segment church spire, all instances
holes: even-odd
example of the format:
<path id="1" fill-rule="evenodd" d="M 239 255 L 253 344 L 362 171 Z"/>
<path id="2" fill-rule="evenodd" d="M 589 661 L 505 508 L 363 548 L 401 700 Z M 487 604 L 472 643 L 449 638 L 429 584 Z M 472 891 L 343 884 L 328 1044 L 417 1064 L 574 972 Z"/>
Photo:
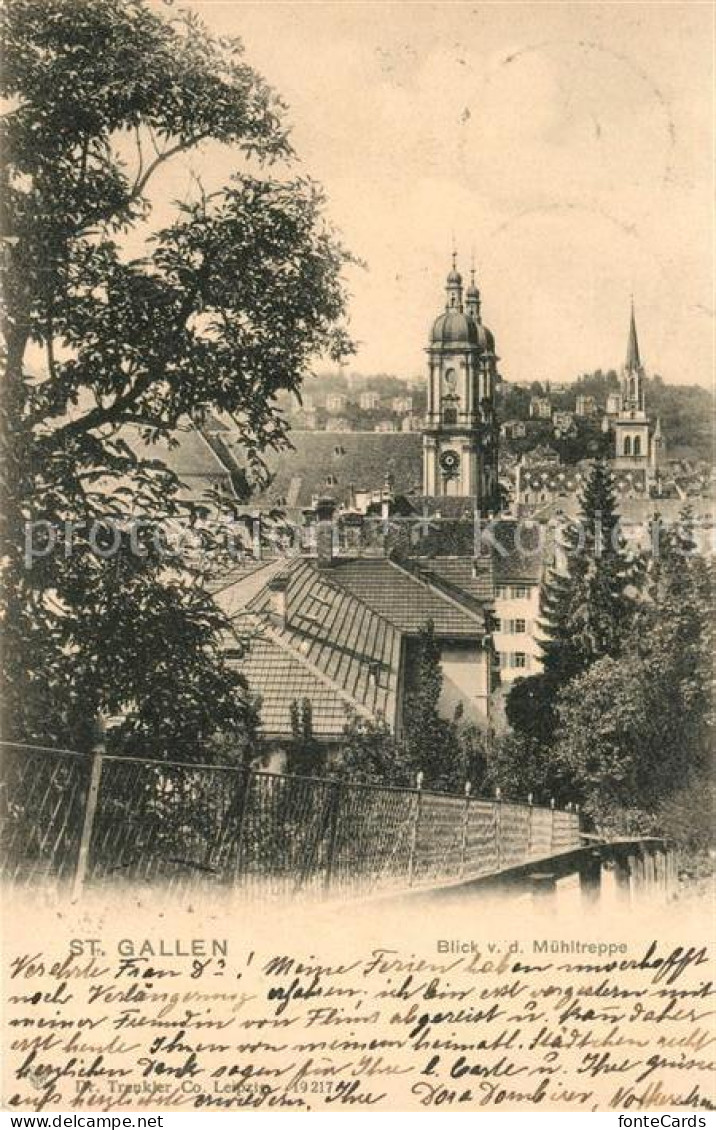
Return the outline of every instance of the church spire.
<path id="1" fill-rule="evenodd" d="M 628 372 L 636 372 L 641 369 L 641 365 L 638 342 L 635 319 L 634 302 L 632 296 L 630 325 L 625 367 Z"/>

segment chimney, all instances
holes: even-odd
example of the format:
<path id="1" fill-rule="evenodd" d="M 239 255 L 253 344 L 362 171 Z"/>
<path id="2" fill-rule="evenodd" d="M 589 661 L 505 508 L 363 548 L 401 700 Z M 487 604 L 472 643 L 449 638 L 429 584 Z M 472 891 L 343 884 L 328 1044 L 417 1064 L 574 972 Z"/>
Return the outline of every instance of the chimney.
<path id="1" fill-rule="evenodd" d="M 334 523 L 335 500 L 329 497 L 319 498 L 316 507 L 316 547 L 318 564 L 320 568 L 330 567 L 333 561 L 335 541 L 337 529 Z"/>
<path id="2" fill-rule="evenodd" d="M 252 544 L 252 551 L 254 559 L 260 562 L 262 558 L 262 516 L 260 511 L 254 511 L 251 518 Z"/>

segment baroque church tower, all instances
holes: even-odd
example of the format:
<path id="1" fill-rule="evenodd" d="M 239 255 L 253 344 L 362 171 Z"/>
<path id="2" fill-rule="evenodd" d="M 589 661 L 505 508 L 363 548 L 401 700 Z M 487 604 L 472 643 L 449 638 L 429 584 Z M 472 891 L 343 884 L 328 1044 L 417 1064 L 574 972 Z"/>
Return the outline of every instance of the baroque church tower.
<path id="1" fill-rule="evenodd" d="M 445 310 L 433 323 L 428 349 L 428 388 L 426 421 L 423 436 L 423 494 L 434 498 L 453 497 L 474 499 L 477 511 L 484 516 L 496 513 L 498 506 L 498 427 L 495 415 L 495 388 L 498 378 L 494 338 L 481 319 L 481 300 L 473 269 L 470 285 L 463 294 L 463 280 L 456 266 L 456 257 L 454 253 L 452 268 L 447 278 Z"/>

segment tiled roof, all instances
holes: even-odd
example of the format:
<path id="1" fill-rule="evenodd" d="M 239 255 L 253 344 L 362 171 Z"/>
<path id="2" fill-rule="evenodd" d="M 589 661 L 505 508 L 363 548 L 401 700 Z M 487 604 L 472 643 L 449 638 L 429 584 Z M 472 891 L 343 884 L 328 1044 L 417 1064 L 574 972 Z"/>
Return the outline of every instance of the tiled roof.
<path id="1" fill-rule="evenodd" d="M 334 581 L 312 561 L 300 557 L 271 570 L 273 579 L 285 587 L 285 616 L 278 611 L 271 585 L 266 585 L 249 598 L 243 611 L 234 604 L 232 615 L 239 636 L 245 635 L 248 624 L 253 638 L 245 658 L 239 662 L 253 690 L 262 696 L 261 721 L 264 732 L 290 736 L 290 703 L 307 695 L 312 701 L 315 733 L 319 736 L 340 736 L 351 710 L 372 717 L 379 713 L 394 727 L 400 666 L 401 635 L 395 626 Z"/>
<path id="2" fill-rule="evenodd" d="M 550 560 L 553 552 L 553 534 L 546 524 L 523 519 L 519 521 L 502 519 L 491 523 L 490 529 L 494 545 L 492 550 L 495 584 L 503 584 L 507 582 L 540 583 L 546 562 Z"/>
<path id="3" fill-rule="evenodd" d="M 241 613 L 266 585 L 273 575 L 285 568 L 287 562 L 283 557 L 264 562 L 247 562 L 234 566 L 229 573 L 224 575 L 222 581 L 214 581 L 209 587 L 213 593 L 215 602 L 227 616 L 232 617 Z"/>
<path id="4" fill-rule="evenodd" d="M 411 564 L 420 570 L 426 578 L 438 584 L 444 584 L 456 593 L 466 595 L 472 600 L 480 604 L 492 602 L 493 596 L 493 562 L 492 555 L 487 555 L 475 561 L 472 556 L 448 557 L 438 556 L 427 558 L 423 557 L 411 558 Z"/>
<path id="5" fill-rule="evenodd" d="M 224 493 L 232 493 L 231 477 L 227 469 L 201 434 L 191 425 L 181 427 L 172 434 L 172 443 L 163 438 L 146 439 L 137 426 L 127 425 L 120 429 L 118 439 L 123 440 L 137 459 L 161 462 L 176 475 L 192 497 L 197 497 L 213 488 L 220 487 Z"/>
<path id="6" fill-rule="evenodd" d="M 290 648 L 281 646 L 273 635 L 264 626 L 250 639 L 245 657 L 236 663 L 247 679 L 250 688 L 260 695 L 260 726 L 265 735 L 286 738 L 291 737 L 291 704 L 306 698 L 311 700 L 313 729 L 315 736 L 324 738 L 339 737 L 343 732 L 350 710 L 349 704 L 318 673 L 302 662 Z"/>
<path id="7" fill-rule="evenodd" d="M 433 620 L 436 636 L 475 638 L 484 629 L 484 619 L 481 612 L 468 610 L 461 602 L 421 577 L 386 558 L 364 558 L 352 560 L 336 560 L 330 570 L 331 581 L 344 588 L 388 620 L 403 633 L 415 635 L 428 620 Z"/>
<path id="8" fill-rule="evenodd" d="M 573 465 L 546 463 L 531 465 L 522 469 L 520 479 L 521 489 L 541 489 L 571 493 L 579 489 L 586 477 L 585 471 Z"/>
<path id="9" fill-rule="evenodd" d="M 472 519 L 475 513 L 476 508 L 474 499 L 470 497 L 445 496 L 441 497 L 433 496 L 415 495 L 410 500 L 411 507 L 416 514 L 434 515 L 447 519 Z"/>
<path id="10" fill-rule="evenodd" d="M 180 477 L 189 476 L 227 475 L 227 470 L 213 452 L 204 437 L 192 426 L 183 426 L 172 433 L 172 445 L 165 438 L 146 439 L 140 434 L 140 430 L 134 425 L 126 425 L 121 431 L 120 435 L 137 457 L 143 459 L 159 459 Z"/>
<path id="11" fill-rule="evenodd" d="M 568 495 L 579 491 L 587 480 L 591 469 L 591 463 L 584 461 L 577 465 L 556 465 L 548 463 L 523 467 L 520 480 L 521 490 L 542 490 Z M 644 493 L 647 488 L 647 477 L 646 468 L 617 468 L 611 467 L 615 491 L 619 493 L 625 493 L 631 490 Z"/>
<path id="12" fill-rule="evenodd" d="M 473 555 L 417 557 L 413 559 L 420 568 L 478 601 L 490 602 L 494 595 L 494 585 L 508 582 L 539 583 L 545 562 L 550 560 L 553 552 L 553 535 L 544 522 L 533 521 L 527 517 L 519 521 L 512 519 L 496 519 L 483 521 L 478 539 L 471 531 L 471 542 L 479 554 L 476 560 Z"/>
<path id="13" fill-rule="evenodd" d="M 420 490 L 422 478 L 422 436 L 418 433 L 333 432 L 292 430 L 290 434 L 293 450 L 263 453 L 272 479 L 268 487 L 252 496 L 251 505 L 283 505 L 297 509 L 310 508 L 314 497 L 328 494 L 344 505 L 349 505 L 351 486 L 359 491 L 380 489 L 389 473 L 396 494 L 410 494 Z M 222 437 L 239 466 L 246 466 L 245 454 L 240 444 L 226 432 Z"/>

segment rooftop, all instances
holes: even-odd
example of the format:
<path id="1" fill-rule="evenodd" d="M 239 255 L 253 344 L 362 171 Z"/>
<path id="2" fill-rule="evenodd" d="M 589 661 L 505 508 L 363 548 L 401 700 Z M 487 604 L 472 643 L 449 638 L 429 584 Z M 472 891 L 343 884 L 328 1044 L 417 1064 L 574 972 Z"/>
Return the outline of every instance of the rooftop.
<path id="1" fill-rule="evenodd" d="M 261 700 L 261 728 L 266 735 L 291 736 L 291 703 L 308 696 L 312 702 L 314 731 L 320 738 L 339 738 L 351 712 L 368 717 L 383 716 L 392 728 L 396 724 L 402 643 L 432 619 L 438 638 L 479 640 L 486 628 L 480 594 L 487 593 L 489 576 L 473 579 L 469 559 L 456 569 L 429 562 L 428 570 L 414 563 L 406 568 L 386 558 L 336 559 L 330 566 L 322 567 L 312 558 L 277 559 L 236 573 L 225 586 L 215 591 L 215 598 L 231 620 L 244 654 L 233 659 Z M 459 591 L 458 575 L 470 575 L 469 590 Z"/>
<path id="2" fill-rule="evenodd" d="M 393 492 L 404 495 L 419 492 L 422 484 L 422 435 L 411 432 L 332 432 L 291 430 L 292 448 L 279 452 L 266 452 L 264 457 L 272 478 L 268 487 L 251 496 L 251 505 L 259 508 L 267 505 L 298 509 L 310 508 L 315 497 L 329 494 L 346 507 L 351 505 L 351 490 L 375 490 L 381 487 L 386 476 L 390 476 Z M 225 432 L 223 438 L 237 464 L 243 468 L 247 465 L 245 453 L 235 436 Z"/>
<path id="3" fill-rule="evenodd" d="M 481 610 L 469 610 L 458 598 L 432 582 L 428 571 L 409 570 L 387 558 L 365 558 L 361 559 L 335 561 L 330 569 L 331 580 L 353 594 L 387 619 L 404 634 L 415 635 L 428 620 L 432 621 L 437 636 L 474 638 L 484 630 L 484 617 Z"/>
<path id="4" fill-rule="evenodd" d="M 251 688 L 261 695 L 261 726 L 266 734 L 290 735 L 290 704 L 308 695 L 312 702 L 315 735 L 339 737 L 351 711 L 371 717 L 381 713 L 392 726 L 395 722 L 401 638 L 399 631 L 376 611 L 336 584 L 308 558 L 296 558 L 270 563 L 262 571 L 266 582 L 256 590 L 257 574 L 250 574 L 221 591 L 217 598 L 232 620 L 238 637 L 246 647 L 245 656 L 235 661 L 247 678 Z"/>
<path id="5" fill-rule="evenodd" d="M 232 493 L 232 483 L 229 471 L 199 431 L 188 423 L 174 431 L 171 440 L 157 435 L 150 429 L 141 428 L 135 425 L 126 425 L 120 429 L 118 438 L 125 443 L 137 460 L 146 461 L 158 461 L 177 477 L 193 498 L 220 485 L 225 492 Z"/>

